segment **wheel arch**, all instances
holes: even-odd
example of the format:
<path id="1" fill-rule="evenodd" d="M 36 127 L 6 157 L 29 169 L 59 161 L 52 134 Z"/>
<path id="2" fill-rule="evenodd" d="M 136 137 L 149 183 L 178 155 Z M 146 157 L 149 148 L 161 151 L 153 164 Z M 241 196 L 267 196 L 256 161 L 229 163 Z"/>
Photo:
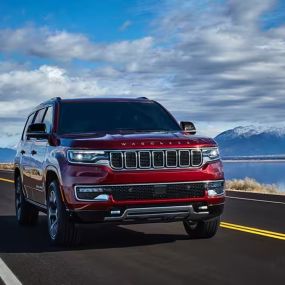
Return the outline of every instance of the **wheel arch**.
<path id="1" fill-rule="evenodd" d="M 57 168 L 51 167 L 47 167 L 45 174 L 45 180 L 46 198 L 47 200 L 48 190 L 47 192 L 50 183 L 55 180 L 59 183 L 60 194 L 62 198 L 62 201 L 65 202 L 65 199 L 64 194 L 62 190 L 61 183 L 61 178 L 56 169 Z"/>

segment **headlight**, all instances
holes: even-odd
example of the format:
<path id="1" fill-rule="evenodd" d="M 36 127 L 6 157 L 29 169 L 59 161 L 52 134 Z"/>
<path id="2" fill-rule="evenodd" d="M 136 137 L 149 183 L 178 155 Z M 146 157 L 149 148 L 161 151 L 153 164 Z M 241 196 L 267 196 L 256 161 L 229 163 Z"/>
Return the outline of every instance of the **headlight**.
<path id="1" fill-rule="evenodd" d="M 204 161 L 204 162 L 216 160 L 220 159 L 219 150 L 217 147 L 213 147 L 215 148 L 204 149 L 202 150 Z"/>
<path id="2" fill-rule="evenodd" d="M 96 164 L 101 163 L 99 164 L 104 164 L 109 162 L 109 158 L 107 153 L 103 151 L 99 151 L 93 150 L 95 151 L 79 150 L 69 150 L 67 151 L 67 155 L 68 161 L 69 161 L 73 163 L 92 163 Z"/>

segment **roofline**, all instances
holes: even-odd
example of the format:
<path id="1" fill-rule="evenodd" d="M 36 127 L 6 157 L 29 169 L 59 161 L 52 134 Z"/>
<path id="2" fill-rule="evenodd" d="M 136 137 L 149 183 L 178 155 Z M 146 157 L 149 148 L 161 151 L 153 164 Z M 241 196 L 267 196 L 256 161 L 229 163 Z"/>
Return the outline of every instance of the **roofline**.
<path id="1" fill-rule="evenodd" d="M 54 105 L 55 103 L 66 102 L 71 102 L 69 103 L 81 101 L 87 102 L 85 101 L 102 102 L 136 102 L 145 101 L 154 102 L 154 100 L 149 99 L 146 97 L 129 98 L 119 97 L 95 97 L 75 98 L 69 98 L 63 99 L 60 97 L 55 97 L 41 103 L 34 108 L 33 107 L 33 112 L 40 109 L 45 107 L 49 105 Z"/>

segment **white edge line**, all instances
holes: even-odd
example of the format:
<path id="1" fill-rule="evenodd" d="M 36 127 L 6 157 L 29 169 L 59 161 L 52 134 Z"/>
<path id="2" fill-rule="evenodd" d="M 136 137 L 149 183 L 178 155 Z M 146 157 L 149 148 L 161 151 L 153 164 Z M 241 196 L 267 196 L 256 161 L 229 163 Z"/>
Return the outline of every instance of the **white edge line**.
<path id="1" fill-rule="evenodd" d="M 261 202 L 268 203 L 277 204 L 281 204 L 285 205 L 285 203 L 283 202 L 274 201 L 264 200 L 259 199 L 245 198 L 239 197 L 227 196 L 226 194 L 226 197 L 232 199 L 245 200 L 250 201 Z"/>
<path id="2" fill-rule="evenodd" d="M 8 285 L 22 285 L 22 284 L 14 274 L 0 257 L 0 277 L 5 284 Z"/>

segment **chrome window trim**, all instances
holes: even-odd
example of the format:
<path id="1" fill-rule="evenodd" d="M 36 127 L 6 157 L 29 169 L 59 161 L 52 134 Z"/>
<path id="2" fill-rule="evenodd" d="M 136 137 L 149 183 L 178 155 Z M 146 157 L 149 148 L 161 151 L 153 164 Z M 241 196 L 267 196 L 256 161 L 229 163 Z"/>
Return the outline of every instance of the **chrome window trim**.
<path id="1" fill-rule="evenodd" d="M 112 168 L 116 170 L 122 170 L 124 167 L 124 159 L 122 151 L 111 151 L 110 154 L 110 163 L 109 161 L 111 168 Z M 119 153 L 121 156 L 122 161 L 122 165 L 121 167 L 117 167 L 113 166 L 112 161 L 112 155 L 115 153 Z"/>
<path id="2" fill-rule="evenodd" d="M 142 150 L 140 151 L 139 149 L 138 154 L 138 162 L 139 168 L 146 169 L 151 169 L 152 165 L 152 158 L 151 151 L 147 151 L 146 149 L 146 151 Z M 140 156 L 142 152 L 150 154 L 149 155 L 149 166 L 145 167 L 147 166 L 141 166 L 140 162 L 141 162 Z"/>
<path id="3" fill-rule="evenodd" d="M 191 165 L 191 150 L 187 149 L 183 150 L 179 149 L 181 150 L 178 150 L 179 156 L 179 167 L 184 168 L 189 168 Z M 181 156 L 181 152 L 188 152 L 189 158 L 188 162 L 189 161 L 190 162 L 186 165 L 181 165 L 181 158 L 180 160 Z"/>
<path id="4" fill-rule="evenodd" d="M 137 159 L 138 161 L 137 156 L 137 152 L 132 150 L 126 150 L 128 151 L 124 151 L 123 154 L 124 160 L 124 164 L 126 169 L 136 169 L 138 168 L 138 164 Z M 134 167 L 127 167 L 127 153 L 133 153 L 135 154 L 136 164 Z"/>
<path id="5" fill-rule="evenodd" d="M 153 168 L 158 169 L 166 168 L 165 167 L 165 150 L 156 150 L 152 151 L 152 164 Z M 155 166 L 154 161 L 154 157 L 155 153 L 162 153 L 163 157 L 162 156 L 163 160 L 163 165 L 161 166 Z"/>
<path id="6" fill-rule="evenodd" d="M 176 151 L 178 150 L 165 150 L 165 159 L 166 157 L 165 162 L 166 160 L 165 164 L 167 168 L 177 168 L 178 164 L 178 158 L 177 154 L 180 153 Z M 168 165 L 168 152 L 175 152 L 176 158 L 176 164 L 172 166 Z"/>

